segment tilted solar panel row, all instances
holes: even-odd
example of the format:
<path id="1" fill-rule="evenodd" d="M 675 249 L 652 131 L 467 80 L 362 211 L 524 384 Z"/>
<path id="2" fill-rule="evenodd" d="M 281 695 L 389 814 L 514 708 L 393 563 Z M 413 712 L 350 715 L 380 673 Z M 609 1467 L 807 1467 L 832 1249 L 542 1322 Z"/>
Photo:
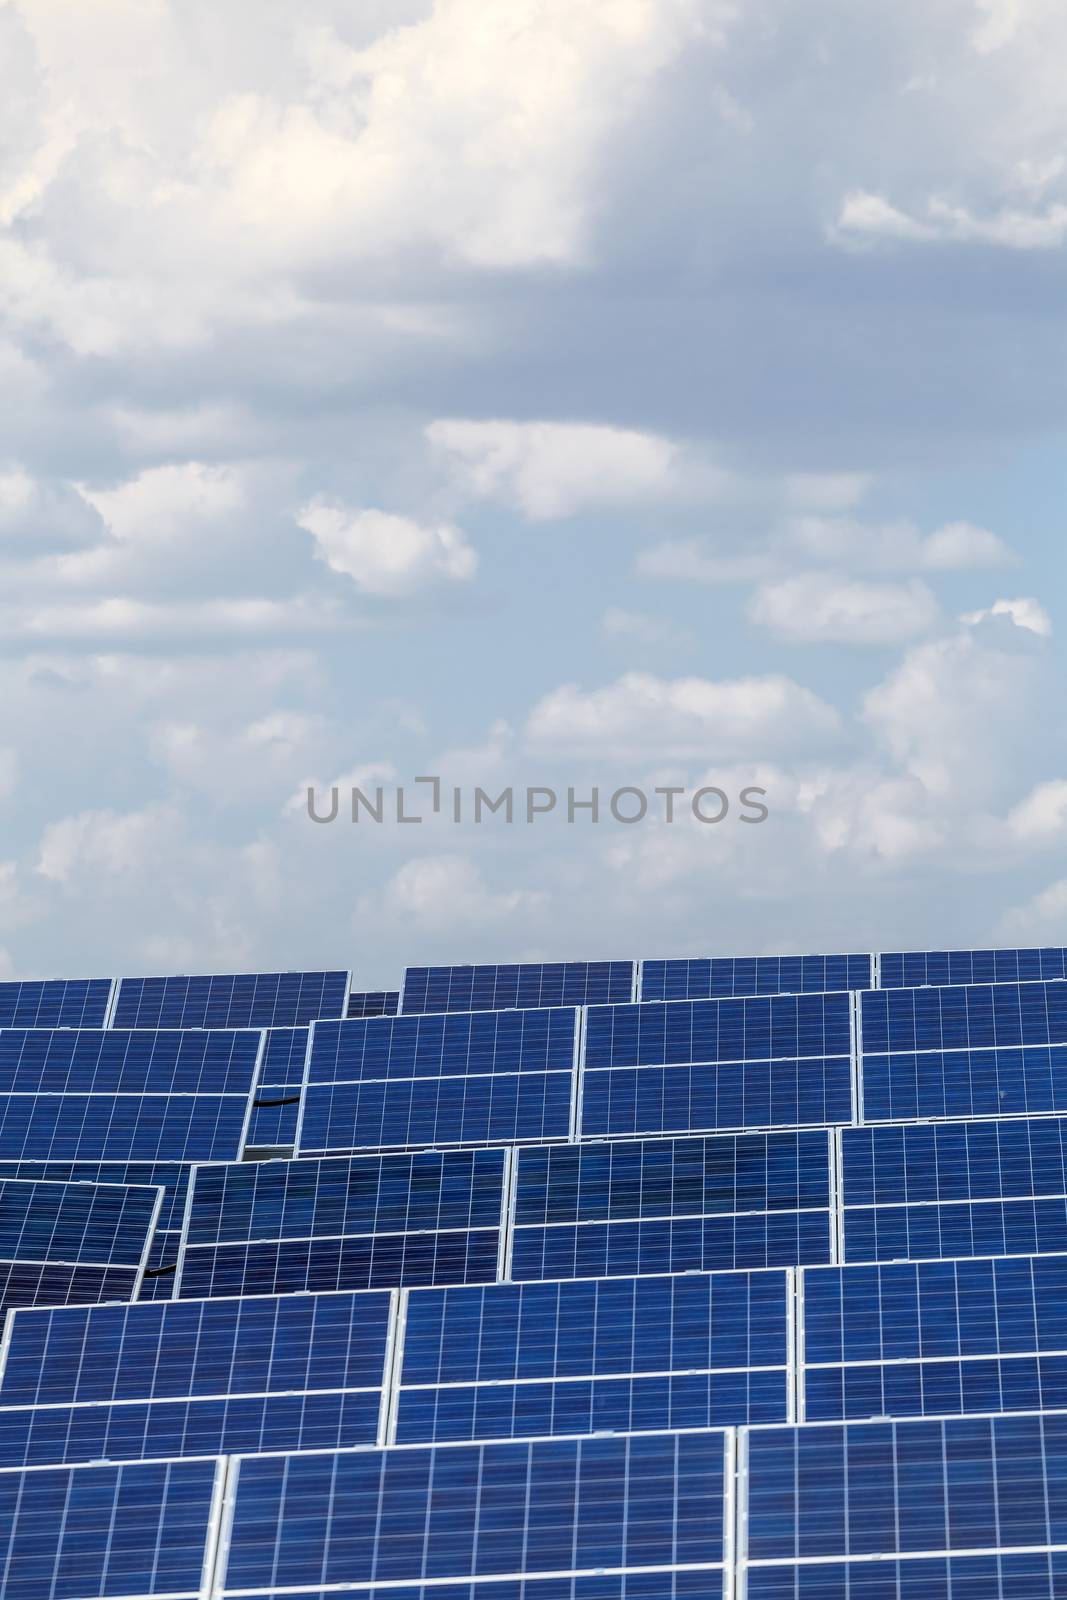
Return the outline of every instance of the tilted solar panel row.
<path id="1" fill-rule="evenodd" d="M 635 970 L 633 961 L 612 961 L 432 967 L 410 967 L 405 970 L 399 1010 L 404 1013 L 499 1010 L 515 1008 L 568 1006 L 629 1001 L 634 997 Z"/>
<path id="2" fill-rule="evenodd" d="M 134 1296 L 138 1291 L 163 1198 L 158 1188 L 0 1178 L 0 1327 L 10 1306 L 54 1305 Z"/>
<path id="3" fill-rule="evenodd" d="M 37 1028 L 67 1027 L 82 1028 L 102 1027 L 107 1019 L 112 990 L 112 979 L 86 980 L 0 981 L 0 1027 Z"/>
<path id="4" fill-rule="evenodd" d="M 347 971 L 314 971 L 145 978 L 121 977 L 110 1023 L 118 1028 L 266 1028 L 303 1026 L 319 1017 L 344 1017 L 350 980 Z"/>

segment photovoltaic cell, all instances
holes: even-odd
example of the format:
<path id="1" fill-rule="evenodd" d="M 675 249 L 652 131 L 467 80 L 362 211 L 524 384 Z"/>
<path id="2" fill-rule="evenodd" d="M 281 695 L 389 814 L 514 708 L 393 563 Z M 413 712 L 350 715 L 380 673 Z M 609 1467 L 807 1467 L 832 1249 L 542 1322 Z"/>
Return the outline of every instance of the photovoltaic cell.
<path id="1" fill-rule="evenodd" d="M 248 1105 L 248 1095 L 91 1095 L 67 1094 L 0 1094 L 0 1157 L 10 1161 L 171 1162 L 236 1159 L 240 1155 Z"/>
<path id="2" fill-rule="evenodd" d="M 974 1118 L 1036 1114 L 1067 1110 L 1067 1046 L 1026 1046 L 975 1050 L 933 1051 L 862 1056 L 862 1101 L 864 1122 L 938 1118 Z"/>
<path id="3" fill-rule="evenodd" d="M 173 1462 L 0 1472 L 0 1570 L 5 1600 L 124 1600 L 128 1597 L 166 1596 L 166 1600 L 200 1600 L 206 1564 L 206 1553 L 219 1464 L 214 1461 Z"/>
<path id="4" fill-rule="evenodd" d="M 863 1049 L 865 1055 L 933 1050 L 978 1050 L 1009 1046 L 1062 1044 L 1067 1041 L 1067 984 L 1060 982 L 986 984 L 926 989 L 920 988 L 868 991 L 860 999 Z"/>
<path id="5" fill-rule="evenodd" d="M 167 1300 L 172 1296 L 181 1237 L 180 1232 L 161 1232 L 157 1229 L 151 1241 L 146 1267 L 137 1296 L 137 1302 Z"/>
<path id="6" fill-rule="evenodd" d="M 400 1286 L 404 1284 L 491 1281 L 496 1275 L 503 1194 L 504 1153 L 495 1149 L 375 1157 L 308 1159 L 197 1168 L 177 1294 L 184 1298 L 208 1295 Z"/>
<path id="7" fill-rule="evenodd" d="M 259 1081 L 263 1085 L 272 1088 L 290 1088 L 299 1089 L 303 1083 L 309 1035 L 309 1028 L 276 1028 L 267 1030 L 263 1061 Z"/>
<path id="8" fill-rule="evenodd" d="M 781 1133 L 556 1146 L 519 1150 L 512 1266 L 514 1279 L 614 1276 L 679 1271 L 704 1271 L 828 1262 L 830 1246 L 828 1138 L 825 1133 Z"/>
<path id="9" fill-rule="evenodd" d="M 54 1182 L 90 1183 L 161 1187 L 164 1192 L 163 1205 L 157 1227 L 163 1231 L 180 1230 L 191 1168 L 190 1164 L 136 1162 L 0 1161 L 0 1178 L 42 1179 Z"/>
<path id="10" fill-rule="evenodd" d="M 303 1026 L 318 1017 L 341 1017 L 344 1013 L 348 982 L 347 972 L 323 971 L 235 975 L 121 979 L 112 1025 L 131 1028 L 270 1028 Z"/>
<path id="11" fill-rule="evenodd" d="M 95 1094 L 248 1093 L 254 1079 L 262 1035 L 258 1031 L 165 1031 L 0 1029 L 0 1093 Z"/>
<path id="12" fill-rule="evenodd" d="M 752 1431 L 748 1437 L 747 1558 L 793 1564 L 797 1559 L 874 1558 L 910 1552 L 926 1555 L 1039 1549 L 1061 1543 L 1067 1507 L 1067 1415 L 1048 1415 L 861 1423 Z"/>
<path id="13" fill-rule="evenodd" d="M 710 1131 L 752 1128 L 816 1126 L 853 1120 L 850 1057 L 831 1058 L 586 1071 L 582 1084 L 580 1132 L 583 1137 L 663 1132 Z"/>
<path id="14" fill-rule="evenodd" d="M 570 1073 L 489 1074 L 476 1077 L 309 1085 L 304 1092 L 297 1154 L 301 1156 L 332 1152 L 566 1139 L 569 1130 L 573 1082 Z"/>
<path id="15" fill-rule="evenodd" d="M 866 989 L 872 983 L 872 960 L 869 954 L 810 955 L 661 960 L 644 960 L 641 964 L 641 999 L 647 1002 Z"/>
<path id="16" fill-rule="evenodd" d="M 484 965 L 445 967 L 409 967 L 405 972 L 401 1009 L 403 1013 L 489 1011 L 517 1008 L 587 1005 L 629 1001 L 633 996 L 634 964 L 628 961 L 599 962 L 533 963 L 515 965 Z"/>
<path id="17" fill-rule="evenodd" d="M 886 989 L 927 985 L 948 985 L 982 983 L 1015 983 L 1033 980 L 1061 980 L 1067 977 L 1067 949 L 1059 947 L 988 950 L 965 950 L 881 953 L 879 987 Z"/>
<path id="18" fill-rule="evenodd" d="M 850 1562 L 814 1562 L 803 1565 L 752 1566 L 746 1571 L 747 1600 L 1061 1600 L 1067 1592 L 1067 1553 L 1059 1549 L 986 1555 Z"/>
<path id="19" fill-rule="evenodd" d="M 133 1296 L 147 1253 L 161 1196 L 158 1189 L 0 1179 L 0 1325 L 5 1311 L 17 1306 L 52 1305 Z"/>
<path id="20" fill-rule="evenodd" d="M 659 1004 L 649 1003 L 590 1008 L 587 1017 L 584 1063 L 586 1070 L 624 1066 L 756 1061 L 849 1055 L 851 1045 L 850 1000 L 846 993 Z"/>
<path id="21" fill-rule="evenodd" d="M 571 1071 L 574 1059 L 577 1013 L 572 1009 L 550 1009 L 404 1017 L 319 1023 L 314 1027 L 307 1081 L 312 1084 L 531 1072 Z"/>
<path id="22" fill-rule="evenodd" d="M 265 1088 L 257 1092 L 257 1098 L 253 1101 L 245 1149 L 282 1150 L 291 1153 L 295 1145 L 301 1097 L 299 1090 L 281 1089 L 273 1090 Z"/>
<path id="23" fill-rule="evenodd" d="M 1067 1256 L 1008 1259 L 928 1261 L 814 1270 L 804 1274 L 805 1418 L 819 1420 L 878 1415 L 900 1416 L 1063 1408 L 1067 1403 L 1067 1338 L 1062 1311 L 1067 1300 Z"/>
<path id="24" fill-rule="evenodd" d="M 389 1317 L 389 1296 L 340 1294 L 97 1307 L 99 1317 L 22 1314 L 13 1318 L 0 1398 L 0 1465 L 43 1465 L 85 1461 L 372 1445 L 377 1441 Z"/>
<path id="25" fill-rule="evenodd" d="M 106 1018 L 111 989 L 111 979 L 97 980 L 55 980 L 12 982 L 0 982 L 0 1027 L 37 1028 L 65 1027 L 78 1028 L 103 1026 Z"/>
<path id="26" fill-rule="evenodd" d="M 787 1283 L 782 1272 L 537 1283 L 416 1291 L 408 1295 L 396 1437 L 400 1443 L 590 1432 L 702 1428 L 754 1421 L 773 1422 L 787 1419 Z"/>
<path id="27" fill-rule="evenodd" d="M 977 1200 L 1066 1195 L 1067 1191 L 1067 1118 L 1014 1120 L 852 1128 L 842 1131 L 844 1207 L 940 1201 Z"/>
<path id="28" fill-rule="evenodd" d="M 361 1600 L 710 1600 L 718 1600 L 724 1575 L 716 1569 L 701 1568 L 645 1571 L 545 1578 L 533 1577 L 523 1579 L 433 1583 L 425 1585 L 376 1586 L 330 1590 L 255 1590 L 257 1600 L 334 1600 L 338 1592 L 358 1595 Z"/>
<path id="29" fill-rule="evenodd" d="M 720 1433 L 565 1440 L 241 1459 L 223 1590 L 226 1595 L 328 1585 L 419 1583 L 427 1580 L 575 1574 L 684 1565 L 705 1568 L 705 1593 L 717 1593 L 724 1550 L 724 1439 Z"/>

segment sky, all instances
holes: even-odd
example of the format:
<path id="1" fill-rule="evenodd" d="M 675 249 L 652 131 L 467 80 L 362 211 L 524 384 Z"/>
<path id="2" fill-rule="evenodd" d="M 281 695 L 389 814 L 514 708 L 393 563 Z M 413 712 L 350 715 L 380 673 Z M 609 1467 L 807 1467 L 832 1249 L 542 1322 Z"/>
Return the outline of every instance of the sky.
<path id="1" fill-rule="evenodd" d="M 405 964 L 1067 943 L 1067 756 L 1064 745 L 1067 112 L 1062 91 L 1067 15 L 1059 0 L 905 0 L 879 8 L 837 0 L 302 0 L 9 0 L 0 14 L 0 977 L 347 967 L 361 988 L 395 986 Z M 643 821 L 614 821 L 608 798 L 622 786 L 650 795 Z M 471 817 L 474 788 L 516 795 L 516 816 Z M 688 798 L 703 786 L 728 796 L 721 822 L 698 821 Z M 383 822 L 348 820 L 351 788 L 383 797 Z M 341 797 L 335 823 L 308 818 L 307 788 Z M 527 788 L 553 788 L 557 811 L 524 821 Z M 766 821 L 746 824 L 738 796 L 765 789 Z M 671 823 L 654 788 L 685 791 Z M 602 816 L 565 809 L 598 790 Z M 440 776 L 441 810 L 414 779 Z M 422 822 L 396 822 L 396 788 Z"/>

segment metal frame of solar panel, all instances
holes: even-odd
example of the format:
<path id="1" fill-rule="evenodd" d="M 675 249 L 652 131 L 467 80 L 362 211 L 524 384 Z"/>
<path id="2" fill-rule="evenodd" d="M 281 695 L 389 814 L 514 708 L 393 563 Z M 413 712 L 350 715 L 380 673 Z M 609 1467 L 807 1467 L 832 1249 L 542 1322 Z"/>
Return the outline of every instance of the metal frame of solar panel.
<path id="1" fill-rule="evenodd" d="M 295 1142 L 296 1156 L 493 1144 L 517 1144 L 566 1139 L 573 1136 L 580 1013 L 574 1008 L 527 1009 L 423 1014 L 376 1019 L 315 1022 L 312 1027 Z"/>
<path id="2" fill-rule="evenodd" d="M 56 1305 L 134 1296 L 139 1292 L 164 1198 L 161 1187 L 52 1182 L 34 1179 L 0 1178 L 0 1326 L 4 1331 L 0 1346 L 0 1371 L 9 1334 L 4 1313 L 17 1305 Z"/>

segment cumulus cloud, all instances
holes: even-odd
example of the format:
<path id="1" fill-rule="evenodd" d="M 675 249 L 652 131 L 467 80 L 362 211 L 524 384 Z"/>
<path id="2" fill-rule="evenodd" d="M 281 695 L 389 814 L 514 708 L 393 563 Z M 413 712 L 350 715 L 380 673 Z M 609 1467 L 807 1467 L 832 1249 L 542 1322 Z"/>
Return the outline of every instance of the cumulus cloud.
<path id="1" fill-rule="evenodd" d="M 380 916 L 413 929 L 433 934 L 451 933 L 457 929 L 479 929 L 526 918 L 546 904 L 547 897 L 542 891 L 526 889 L 496 890 L 490 887 L 476 863 L 459 854 L 419 857 L 408 862 L 389 878 L 379 893 L 363 896 L 356 907 L 358 917 Z"/>
<path id="2" fill-rule="evenodd" d="M 1067 877 L 1055 881 L 1023 903 L 1009 908 L 1000 919 L 996 932 L 997 941 L 1009 945 L 1067 945 Z"/>
<path id="3" fill-rule="evenodd" d="M 944 525 L 924 536 L 916 526 L 905 520 L 882 524 L 867 523 L 851 518 L 808 515 L 790 520 L 781 547 L 781 555 L 798 554 L 810 559 L 823 560 L 860 569 L 937 572 L 958 571 L 999 566 L 1012 560 L 1011 551 L 996 534 L 961 520 Z"/>
<path id="4" fill-rule="evenodd" d="M 644 645 L 655 645 L 665 643 L 692 643 L 692 635 L 669 619 L 656 617 L 614 606 L 606 609 L 601 618 L 601 630 L 606 636 L 614 639 L 625 640 Z"/>
<path id="5" fill-rule="evenodd" d="M 317 556 L 335 572 L 351 578 L 357 588 L 371 595 L 399 596 L 439 580 L 468 581 L 475 573 L 479 559 L 460 529 L 450 524 L 424 525 L 410 518 L 373 509 L 352 508 L 317 497 L 301 507 L 297 523 L 314 537 Z"/>
<path id="6" fill-rule="evenodd" d="M 1022 597 L 1014 599 L 997 599 L 990 607 L 966 613 L 960 620 L 971 626 L 979 625 L 987 620 L 1002 617 L 1008 618 L 1016 627 L 1044 637 L 1050 636 L 1053 630 L 1050 616 L 1043 605 L 1033 597 Z"/>
<path id="7" fill-rule="evenodd" d="M 621 428 L 584 423 L 489 421 L 441 419 L 428 425 L 426 432 L 432 447 L 448 462 L 464 491 L 473 496 L 499 499 L 518 508 L 529 520 L 540 521 L 566 517 L 588 508 L 647 503 L 681 491 L 680 448 L 668 438 Z M 705 487 L 719 478 L 709 471 L 705 476 Z"/>
<path id="8" fill-rule="evenodd" d="M 792 641 L 882 645 L 906 641 L 930 631 L 941 615 L 936 599 L 925 584 L 916 579 L 907 584 L 877 583 L 831 574 L 809 573 L 760 586 L 749 600 L 748 615 L 754 623 Z"/>
<path id="9" fill-rule="evenodd" d="M 37 870 L 44 878 L 65 885 L 86 867 L 102 873 L 126 876 L 151 870 L 158 849 L 176 818 L 166 807 L 150 807 L 143 810 L 121 813 L 110 810 L 87 810 L 47 825 L 41 837 Z"/>
<path id="10" fill-rule="evenodd" d="M 1020 842 L 1041 844 L 1059 839 L 1067 829 L 1067 780 L 1057 779 L 1043 782 L 1035 786 L 1010 812 L 1007 820 L 1009 828 Z"/>
<path id="11" fill-rule="evenodd" d="M 774 571 L 776 563 L 769 552 L 734 555 L 719 555 L 710 550 L 706 540 L 691 538 L 662 542 L 639 553 L 636 564 L 638 574 L 645 577 L 706 584 L 734 583 L 756 580 Z"/>
<path id="12" fill-rule="evenodd" d="M 1055 202 L 1038 209 L 1006 207 L 981 215 L 940 195 L 930 195 L 919 214 L 905 212 L 877 193 L 859 190 L 846 196 L 829 236 L 837 243 L 892 241 L 917 243 L 978 242 L 1019 251 L 1058 249 L 1067 237 L 1067 204 Z"/>
<path id="13" fill-rule="evenodd" d="M 695 677 L 664 679 L 642 673 L 629 673 L 599 690 L 583 691 L 575 685 L 565 685 L 542 698 L 530 711 L 524 736 L 533 748 L 569 751 L 578 750 L 620 753 L 669 751 L 712 758 L 749 754 L 764 757 L 781 748 L 823 744 L 837 735 L 840 724 L 837 712 L 812 692 L 779 674 L 717 682 Z"/>

